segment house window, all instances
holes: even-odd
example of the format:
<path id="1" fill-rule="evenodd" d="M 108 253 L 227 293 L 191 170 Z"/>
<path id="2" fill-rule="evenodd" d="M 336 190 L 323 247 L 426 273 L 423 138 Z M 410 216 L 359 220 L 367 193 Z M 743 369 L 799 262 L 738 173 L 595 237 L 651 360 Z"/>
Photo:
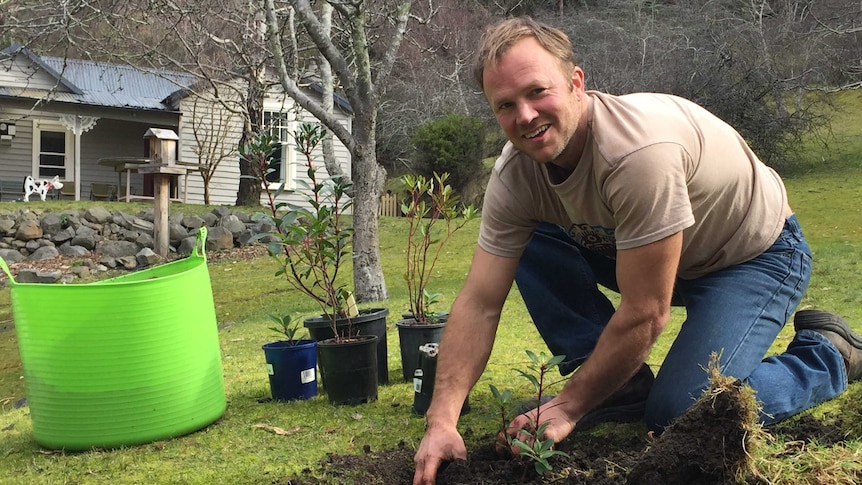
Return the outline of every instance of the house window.
<path id="1" fill-rule="evenodd" d="M 288 119 L 288 113 L 271 111 L 264 111 L 264 129 L 268 131 L 277 142 L 277 146 L 271 157 L 269 166 L 272 170 L 266 177 L 272 188 L 276 188 L 284 181 L 286 190 L 291 190 L 295 188 L 295 145 L 292 132 L 293 123 Z"/>
<path id="2" fill-rule="evenodd" d="M 34 147 L 34 178 L 48 179 L 58 176 L 62 180 L 70 180 L 72 156 L 71 150 L 72 138 L 67 130 L 58 124 L 35 122 L 34 127 L 34 135 L 33 139 Z"/>

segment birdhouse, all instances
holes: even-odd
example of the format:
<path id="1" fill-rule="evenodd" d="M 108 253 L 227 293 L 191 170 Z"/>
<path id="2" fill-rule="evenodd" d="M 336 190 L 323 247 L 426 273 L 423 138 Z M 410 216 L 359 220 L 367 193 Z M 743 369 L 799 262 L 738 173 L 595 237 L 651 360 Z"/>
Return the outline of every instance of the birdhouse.
<path id="1" fill-rule="evenodd" d="M 172 166 L 176 164 L 178 136 L 174 131 L 167 129 L 151 128 L 144 134 L 145 148 L 145 157 L 153 159 L 155 164 Z"/>

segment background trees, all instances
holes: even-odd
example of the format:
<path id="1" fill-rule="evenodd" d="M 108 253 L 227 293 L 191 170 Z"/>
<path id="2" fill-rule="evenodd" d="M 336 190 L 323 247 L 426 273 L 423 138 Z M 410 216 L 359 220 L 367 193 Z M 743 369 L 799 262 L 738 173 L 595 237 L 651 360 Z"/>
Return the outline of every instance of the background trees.
<path id="1" fill-rule="evenodd" d="M 862 6 L 858 0 L 688 0 L 423 0 L 415 3 L 407 0 L 147 0 L 0 0 L 0 39 L 5 44 L 16 40 L 42 54 L 130 63 L 196 73 L 208 90 L 231 93 L 223 98 L 241 100 L 229 109 L 245 120 L 247 135 L 260 130 L 260 96 L 267 82 L 262 72 L 268 67 L 282 66 L 282 87 L 323 122 L 352 152 L 356 223 L 355 260 L 357 297 L 364 302 L 387 297 L 377 250 L 377 209 L 384 179 L 421 165 L 434 169 L 440 160 L 415 160 L 414 133 L 429 122 L 454 114 L 481 119 L 487 129 L 485 157 L 498 153 L 503 141 L 478 87 L 470 78 L 470 60 L 483 26 L 506 15 L 529 14 L 565 30 L 574 41 L 576 58 L 586 71 L 588 88 L 619 94 L 636 91 L 658 91 L 678 94 L 700 103 L 735 126 L 766 162 L 784 172 L 794 169 L 795 149 L 813 132 L 827 140 L 829 107 L 821 93 L 862 87 L 862 49 L 860 45 Z M 304 97 L 295 87 L 302 73 L 319 71 L 325 85 L 326 63 L 333 69 L 333 89 L 349 99 L 355 112 L 353 134 L 329 122 L 328 107 Z M 260 187 L 249 182 L 239 183 L 237 204 L 257 204 Z M 238 74 L 247 81 L 242 91 L 225 81 Z M 324 4 L 332 6 L 331 27 L 327 26 Z"/>

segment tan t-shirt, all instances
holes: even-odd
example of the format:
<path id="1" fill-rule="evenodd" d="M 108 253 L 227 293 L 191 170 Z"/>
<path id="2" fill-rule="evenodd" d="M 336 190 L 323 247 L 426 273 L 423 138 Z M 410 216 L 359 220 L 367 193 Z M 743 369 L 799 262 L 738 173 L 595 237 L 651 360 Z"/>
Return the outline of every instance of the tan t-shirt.
<path id="1" fill-rule="evenodd" d="M 617 250 L 639 247 L 683 231 L 683 246 L 678 275 L 682 278 L 693 278 L 754 258 L 772 245 L 783 228 L 787 195 L 779 175 L 761 162 L 732 127 L 692 102 L 671 95 L 644 93 L 616 96 L 590 91 L 589 135 L 584 153 L 572 175 L 560 185 L 551 184 L 544 165 L 537 163 L 507 144 L 495 165 L 485 195 L 478 245 L 490 253 L 505 257 L 519 257 L 539 221 L 562 225 L 579 244 L 614 259 Z"/>

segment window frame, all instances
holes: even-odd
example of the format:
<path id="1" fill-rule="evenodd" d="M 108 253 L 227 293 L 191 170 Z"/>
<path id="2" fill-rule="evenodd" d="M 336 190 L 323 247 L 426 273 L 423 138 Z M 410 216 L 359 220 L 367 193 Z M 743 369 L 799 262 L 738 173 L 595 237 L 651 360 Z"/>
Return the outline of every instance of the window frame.
<path id="1" fill-rule="evenodd" d="M 32 176 L 36 179 L 51 179 L 54 175 L 43 175 L 42 170 L 59 167 L 52 165 L 45 165 L 41 163 L 43 155 L 57 156 L 62 154 L 63 158 L 63 164 L 62 166 L 63 174 L 59 179 L 65 183 L 75 180 L 70 175 L 74 170 L 74 138 L 71 131 L 59 122 L 47 120 L 33 120 L 32 151 Z M 42 149 L 42 132 L 62 133 L 64 138 L 64 152 L 50 152 Z"/>

